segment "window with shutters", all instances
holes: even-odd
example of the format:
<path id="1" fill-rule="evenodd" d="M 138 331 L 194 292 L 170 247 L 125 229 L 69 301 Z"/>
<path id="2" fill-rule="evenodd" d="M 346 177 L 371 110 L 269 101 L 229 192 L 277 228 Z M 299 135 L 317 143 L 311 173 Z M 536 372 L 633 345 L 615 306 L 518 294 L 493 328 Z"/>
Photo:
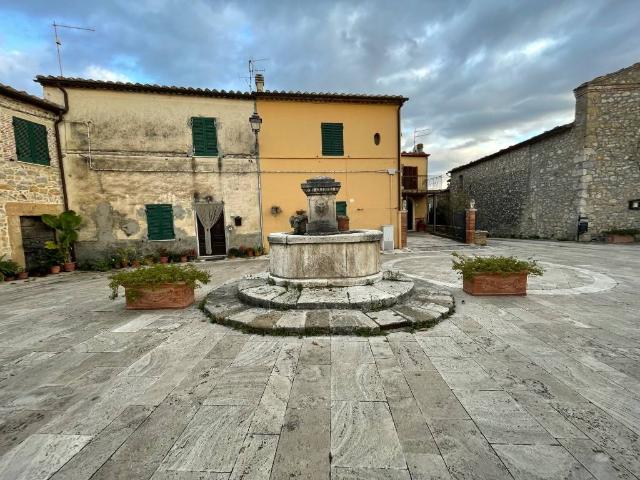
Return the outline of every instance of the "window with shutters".
<path id="1" fill-rule="evenodd" d="M 47 130 L 46 126 L 13 116 L 13 125 L 16 149 L 17 157 L 18 161 L 42 165 L 50 165 L 50 161 L 47 137 Z"/>
<path id="2" fill-rule="evenodd" d="M 168 204 L 154 204 L 150 205 L 146 205 L 146 210 L 148 229 L 148 240 L 171 240 L 175 239 L 173 219 L 173 214 L 172 205 Z"/>
<path id="3" fill-rule="evenodd" d="M 347 216 L 347 202 L 345 201 L 337 201 L 336 204 L 336 215 L 339 216 Z"/>
<path id="4" fill-rule="evenodd" d="M 217 131 L 215 118 L 199 117 L 192 117 L 193 156 L 218 156 Z"/>
<path id="5" fill-rule="evenodd" d="M 418 190 L 418 167 L 406 166 L 402 166 L 402 185 L 404 189 L 413 190 Z"/>
<path id="6" fill-rule="evenodd" d="M 343 123 L 321 123 L 322 149 L 322 156 L 344 156 L 343 139 Z"/>

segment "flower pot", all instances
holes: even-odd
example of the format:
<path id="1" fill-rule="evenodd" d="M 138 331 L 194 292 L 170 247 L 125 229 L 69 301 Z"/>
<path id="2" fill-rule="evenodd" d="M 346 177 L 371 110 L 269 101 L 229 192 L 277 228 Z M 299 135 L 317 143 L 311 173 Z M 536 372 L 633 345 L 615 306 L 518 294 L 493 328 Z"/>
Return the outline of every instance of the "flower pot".
<path id="1" fill-rule="evenodd" d="M 182 263 L 186 263 L 188 262 L 188 258 L 185 254 L 185 256 L 181 256 L 180 258 L 180 262 Z"/>
<path id="2" fill-rule="evenodd" d="M 61 266 L 59 265 L 54 265 L 50 267 L 50 273 L 52 274 L 56 274 L 60 273 L 61 269 Z"/>
<path id="3" fill-rule="evenodd" d="M 63 265 L 64 271 L 67 272 L 71 272 L 75 271 L 76 267 L 76 263 L 74 262 L 65 262 Z"/>
<path id="4" fill-rule="evenodd" d="M 349 229 L 349 217 L 347 216 L 342 216 L 342 215 L 337 217 L 337 223 L 339 232 L 340 231 L 348 231 Z"/>
<path id="5" fill-rule="evenodd" d="M 625 244 L 628 243 L 634 243 L 635 239 L 636 238 L 632 235 L 611 234 L 606 236 L 606 239 L 607 243 L 612 243 L 616 244 L 621 243 Z"/>
<path id="6" fill-rule="evenodd" d="M 129 299 L 128 290 L 130 289 L 125 289 L 126 303 L 126 308 L 134 310 L 157 309 L 186 308 L 194 303 L 194 289 L 190 287 L 184 282 L 172 283 L 154 285 L 136 288 L 133 298 Z"/>
<path id="7" fill-rule="evenodd" d="M 29 274 L 28 272 L 24 271 L 23 272 L 19 272 L 17 275 L 17 277 L 19 280 L 23 280 L 28 278 Z"/>
<path id="8" fill-rule="evenodd" d="M 519 272 L 517 273 L 509 273 L 505 274 L 499 273 L 480 273 L 470 278 L 463 278 L 463 291 L 471 295 L 481 295 L 494 296 L 513 295 L 522 296 L 526 295 L 527 285 L 527 272 Z"/>
<path id="9" fill-rule="evenodd" d="M 140 261 L 136 260 L 135 260 L 131 262 L 131 267 L 135 268 L 139 268 L 141 265 Z"/>
<path id="10" fill-rule="evenodd" d="M 165 264 L 169 263 L 169 257 L 167 256 L 161 256 L 160 259 L 159 258 L 161 264 Z"/>
<path id="11" fill-rule="evenodd" d="M 7 276 L 3 278 L 5 282 L 10 282 L 15 280 L 15 277 L 11 276 Z"/>

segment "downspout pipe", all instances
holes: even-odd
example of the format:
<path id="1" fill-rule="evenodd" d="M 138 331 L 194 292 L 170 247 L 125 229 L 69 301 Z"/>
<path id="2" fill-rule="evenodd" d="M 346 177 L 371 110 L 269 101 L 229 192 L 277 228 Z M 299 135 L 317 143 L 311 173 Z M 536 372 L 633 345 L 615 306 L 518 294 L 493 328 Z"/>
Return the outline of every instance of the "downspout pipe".
<path id="1" fill-rule="evenodd" d="M 57 88 L 62 91 L 64 99 L 64 107 L 58 116 L 54 123 L 54 131 L 56 143 L 56 148 L 61 179 L 61 183 L 63 198 L 64 211 L 69 210 L 69 206 L 67 188 L 64 168 L 63 155 L 61 146 L 59 124 L 64 120 L 64 116 L 68 111 L 69 108 L 68 103 L 68 95 L 66 90 L 62 87 L 58 86 Z"/>
<path id="2" fill-rule="evenodd" d="M 397 110 L 397 182 L 397 187 L 398 193 L 397 202 L 397 212 L 398 228 L 399 232 L 398 234 L 399 244 L 398 249 L 402 244 L 402 221 L 401 217 L 402 203 L 401 178 L 401 116 L 400 111 L 403 104 L 399 104 Z"/>

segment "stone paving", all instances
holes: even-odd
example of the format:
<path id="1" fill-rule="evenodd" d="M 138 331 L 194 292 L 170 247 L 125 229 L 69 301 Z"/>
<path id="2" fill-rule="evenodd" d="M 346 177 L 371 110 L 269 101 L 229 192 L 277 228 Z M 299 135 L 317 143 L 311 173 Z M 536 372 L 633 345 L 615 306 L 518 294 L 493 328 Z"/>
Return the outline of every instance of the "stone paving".
<path id="1" fill-rule="evenodd" d="M 425 236 L 411 236 L 410 252 L 384 255 L 383 261 L 412 276 L 452 286 L 457 312 L 431 329 L 372 337 L 332 336 L 298 338 L 249 335 L 209 322 L 195 307 L 182 311 L 125 312 L 122 300 L 109 301 L 105 274 L 77 273 L 0 286 L 0 479 L 359 479 L 549 479 L 572 478 L 627 479 L 640 477 L 640 329 L 638 325 L 640 246 L 492 240 L 489 247 L 472 251 L 481 254 L 505 253 L 541 259 L 549 273 L 531 284 L 532 293 L 524 298 L 480 298 L 464 295 L 448 270 L 450 245 Z M 264 259 L 211 262 L 204 266 L 214 275 L 212 284 L 198 291 L 198 299 L 225 282 L 267 269 Z"/>

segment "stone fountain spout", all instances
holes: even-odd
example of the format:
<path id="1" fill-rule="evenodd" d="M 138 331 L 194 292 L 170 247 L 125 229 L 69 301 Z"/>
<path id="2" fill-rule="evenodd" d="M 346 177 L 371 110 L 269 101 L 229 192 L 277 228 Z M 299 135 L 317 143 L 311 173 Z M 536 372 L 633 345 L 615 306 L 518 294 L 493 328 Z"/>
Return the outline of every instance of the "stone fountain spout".
<path id="1" fill-rule="evenodd" d="M 320 176 L 309 179 L 301 185 L 303 192 L 307 195 L 308 205 L 308 222 L 306 228 L 306 233 L 310 235 L 320 235 L 335 234 L 339 232 L 338 228 L 336 214 L 336 196 L 342 185 L 333 178 L 324 176 Z"/>

